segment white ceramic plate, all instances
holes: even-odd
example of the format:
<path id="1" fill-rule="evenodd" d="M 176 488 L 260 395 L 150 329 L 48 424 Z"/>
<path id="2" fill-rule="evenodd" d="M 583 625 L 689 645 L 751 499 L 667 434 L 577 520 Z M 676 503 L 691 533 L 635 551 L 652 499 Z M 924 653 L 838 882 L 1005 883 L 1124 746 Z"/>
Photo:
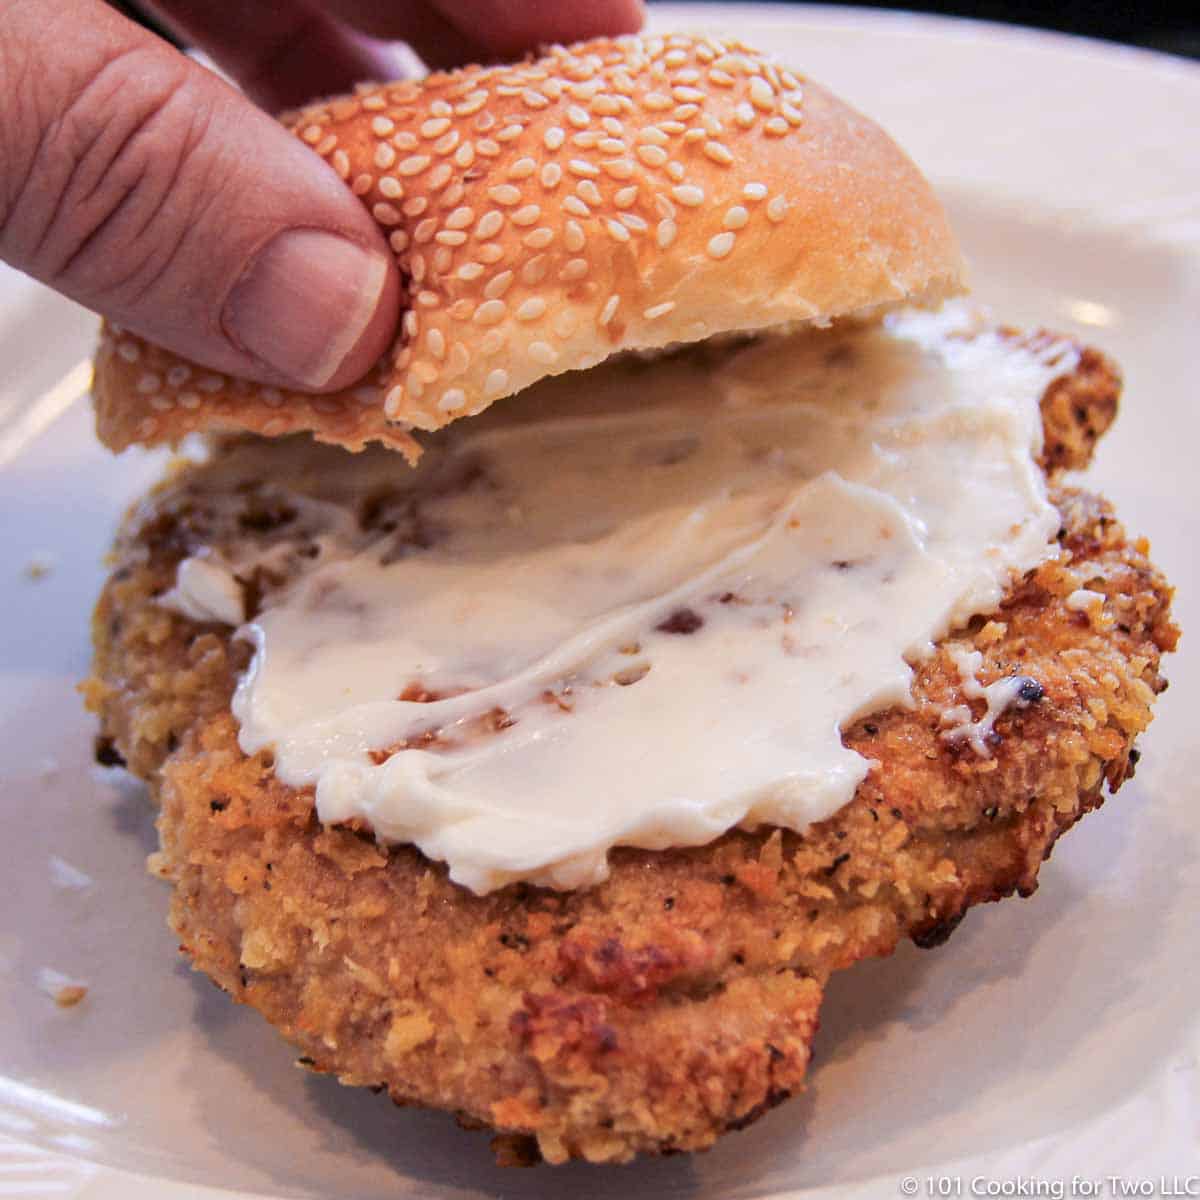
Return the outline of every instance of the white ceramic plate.
<path id="1" fill-rule="evenodd" d="M 92 319 L 11 273 L 0 275 L 0 606 L 0 772 L 5 806 L 0 859 L 0 1127 L 0 1195 L 79 1195 L 97 1200 L 232 1195 L 386 1197 L 556 1196 L 1012 1195 L 1040 1180 L 1043 1195 L 1117 1195 L 1109 1176 L 1200 1195 L 1200 1035 L 1194 995 L 1200 881 L 1195 794 L 1200 758 L 1192 737 L 1197 669 L 1186 640 L 1135 782 L 1060 844 L 1036 898 L 975 911 L 945 949 L 929 954 L 910 948 L 837 977 L 828 991 L 809 1092 L 703 1157 L 501 1174 L 482 1136 L 462 1133 L 443 1115 L 395 1110 L 383 1100 L 296 1072 L 288 1048 L 251 1012 L 237 1008 L 178 963 L 163 921 L 166 892 L 141 869 L 155 838 L 140 792 L 90 767 L 91 726 L 72 689 L 88 668 L 87 612 L 103 576 L 99 558 L 122 507 L 159 469 L 155 455 L 106 456 L 92 441 L 86 409 L 52 386 L 88 354 Z M 1179 586 L 1183 626 L 1200 631 L 1200 488 L 1194 366 L 1200 305 L 1200 163 L 1196 155 L 1200 70 L 1179 62 L 1092 43 L 971 24 L 861 12 L 712 6 L 656 11 L 657 25 L 732 29 L 834 87 L 887 125 L 943 190 L 972 261 L 978 294 L 1012 322 L 1037 322 L 1083 335 L 1110 350 L 1128 371 L 1125 411 L 1091 475 L 1133 529 L 1153 535 L 1156 558 Z M 38 984 L 46 967 L 89 983 L 81 1006 L 60 1011 Z M 24 568 L 47 551 L 55 568 L 35 582 Z"/>

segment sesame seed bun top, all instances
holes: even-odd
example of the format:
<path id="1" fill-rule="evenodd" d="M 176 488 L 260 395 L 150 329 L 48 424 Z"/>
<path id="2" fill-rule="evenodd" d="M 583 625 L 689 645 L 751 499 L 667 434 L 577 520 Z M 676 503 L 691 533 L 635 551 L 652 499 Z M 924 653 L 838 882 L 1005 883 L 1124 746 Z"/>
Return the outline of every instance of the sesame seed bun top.
<path id="1" fill-rule="evenodd" d="M 434 430 L 552 374 L 587 367 L 612 354 L 801 321 L 821 322 L 910 302 L 933 302 L 960 289 L 961 260 L 941 207 L 919 171 L 878 127 L 811 82 L 733 40 L 676 35 L 593 40 L 515 66 L 473 67 L 368 89 L 284 117 L 287 124 L 345 180 L 387 234 L 406 284 L 405 311 L 392 348 L 359 386 L 327 397 L 290 393 L 206 371 L 111 325 L 104 330 L 96 364 L 95 395 L 99 435 L 110 448 L 175 441 L 191 431 L 248 430 L 269 436 L 310 429 L 319 438 L 354 448 L 378 439 L 416 456 L 411 430 Z"/>

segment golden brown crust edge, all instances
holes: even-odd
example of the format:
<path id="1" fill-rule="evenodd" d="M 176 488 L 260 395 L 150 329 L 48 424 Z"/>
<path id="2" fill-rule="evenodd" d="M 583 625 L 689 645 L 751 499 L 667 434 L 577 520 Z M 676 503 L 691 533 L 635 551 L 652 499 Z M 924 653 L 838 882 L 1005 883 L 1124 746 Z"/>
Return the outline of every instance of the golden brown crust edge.
<path id="1" fill-rule="evenodd" d="M 405 311 L 393 348 L 356 388 L 321 398 L 247 383 L 196 367 L 111 325 L 104 330 L 96 361 L 94 392 L 99 436 L 111 448 L 176 441 L 194 431 L 247 431 L 274 436 L 304 430 L 353 449 L 378 439 L 414 456 L 419 451 L 410 429 L 433 430 L 551 374 L 587 367 L 621 350 L 650 349 L 727 332 L 869 312 L 912 301 L 935 302 L 959 290 L 962 263 L 942 210 L 928 183 L 884 132 L 821 88 L 734 41 L 679 36 L 595 40 L 515 66 L 478 67 L 377 87 L 290 115 L 289 124 L 361 197 L 390 241 L 405 283 Z"/>

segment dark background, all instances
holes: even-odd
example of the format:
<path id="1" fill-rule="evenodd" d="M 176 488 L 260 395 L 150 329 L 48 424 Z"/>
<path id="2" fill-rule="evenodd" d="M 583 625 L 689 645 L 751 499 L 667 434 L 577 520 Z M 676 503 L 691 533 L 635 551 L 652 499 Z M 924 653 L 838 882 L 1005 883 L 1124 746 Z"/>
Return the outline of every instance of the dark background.
<path id="1" fill-rule="evenodd" d="M 918 4 L 881 0 L 873 7 L 929 12 L 1041 27 L 1141 46 L 1200 59 L 1200 4 L 1195 0 L 1186 5 L 1101 3 L 1076 0 L 1054 4 L 1038 4 L 1017 0 Z M 119 0 L 114 6 L 140 19 L 135 1 Z M 581 0 L 561 0 L 565 3 L 577 3 Z M 777 0 L 783 7 L 789 0 Z"/>

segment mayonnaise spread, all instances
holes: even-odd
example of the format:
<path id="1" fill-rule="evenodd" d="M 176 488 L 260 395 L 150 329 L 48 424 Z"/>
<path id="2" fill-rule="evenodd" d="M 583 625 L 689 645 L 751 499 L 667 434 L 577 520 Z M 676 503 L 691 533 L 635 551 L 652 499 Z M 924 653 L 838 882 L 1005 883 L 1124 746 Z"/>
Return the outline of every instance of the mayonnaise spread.
<path id="1" fill-rule="evenodd" d="M 840 727 L 873 709 L 910 702 L 911 665 L 955 626 L 996 607 L 1012 577 L 1053 556 L 1058 519 L 1035 461 L 1042 437 L 1038 400 L 1048 383 L 1070 366 L 1064 346 L 1035 351 L 990 333 L 956 336 L 967 317 L 953 307 L 941 314 L 901 313 L 882 327 L 800 333 L 644 362 L 621 362 L 551 380 L 437 436 L 415 473 L 388 452 L 358 456 L 324 448 L 295 449 L 296 467 L 270 466 L 273 492 L 294 508 L 308 548 L 288 558 L 249 539 L 186 559 L 167 602 L 192 615 L 236 624 L 230 590 L 274 554 L 277 583 L 240 632 L 255 649 L 232 703 L 245 752 L 273 751 L 276 775 L 288 785 L 313 788 L 322 821 L 365 820 L 383 842 L 412 842 L 478 893 L 518 880 L 567 889 L 602 881 L 611 846 L 663 848 L 706 843 L 732 827 L 768 823 L 801 830 L 847 803 L 872 764 L 841 744 Z"/>

